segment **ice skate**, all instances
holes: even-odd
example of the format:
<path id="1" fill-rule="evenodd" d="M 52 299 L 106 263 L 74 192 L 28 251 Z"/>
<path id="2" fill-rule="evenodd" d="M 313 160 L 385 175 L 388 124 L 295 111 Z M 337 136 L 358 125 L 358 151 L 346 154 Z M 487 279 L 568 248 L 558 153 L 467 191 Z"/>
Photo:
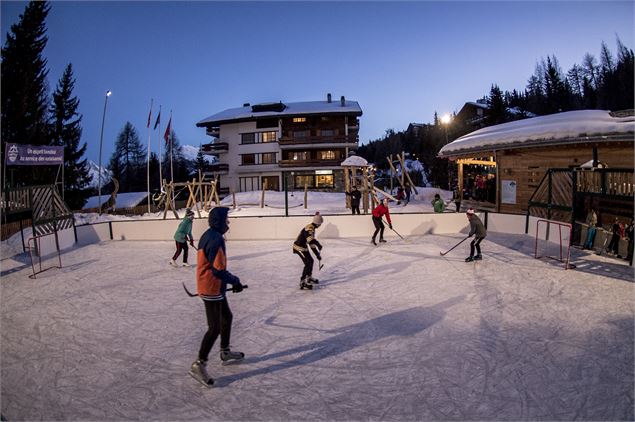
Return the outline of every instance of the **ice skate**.
<path id="1" fill-rule="evenodd" d="M 472 260 L 477 261 L 478 261 L 482 260 L 482 256 L 483 255 L 479 254 L 473 257 L 475 258 Z"/>
<path id="2" fill-rule="evenodd" d="M 213 385 L 214 381 L 207 373 L 206 368 L 206 363 L 202 361 L 198 360 L 191 364 L 191 367 L 189 373 L 191 376 L 202 384 L 209 388 Z"/>
<path id="3" fill-rule="evenodd" d="M 310 284 L 309 279 L 308 277 L 301 279 L 300 284 L 300 288 L 301 290 L 305 289 L 312 290 L 313 286 L 314 285 Z"/>
<path id="4" fill-rule="evenodd" d="M 311 284 L 319 284 L 319 280 L 310 276 L 309 278 L 308 276 L 308 282 Z"/>
<path id="5" fill-rule="evenodd" d="M 174 259 L 171 259 L 169 262 L 170 265 L 174 267 L 178 267 L 178 265 Z"/>
<path id="6" fill-rule="evenodd" d="M 191 267 L 191 264 L 187 263 L 188 262 L 183 262 L 182 265 L 184 267 Z"/>
<path id="7" fill-rule="evenodd" d="M 229 364 L 231 363 L 238 362 L 244 359 L 244 353 L 231 351 L 230 349 L 225 349 L 220 351 L 220 357 L 223 365 Z"/>
<path id="8" fill-rule="evenodd" d="M 371 243 L 376 246 L 377 246 L 377 244 L 374 238 L 372 240 L 371 238 Z"/>
<path id="9" fill-rule="evenodd" d="M 382 243 L 386 243 L 387 241 L 382 238 L 380 238 L 379 242 Z"/>
<path id="10" fill-rule="evenodd" d="M 466 262 L 470 262 L 474 261 L 474 257 L 472 256 L 470 256 L 466 258 L 465 261 Z"/>

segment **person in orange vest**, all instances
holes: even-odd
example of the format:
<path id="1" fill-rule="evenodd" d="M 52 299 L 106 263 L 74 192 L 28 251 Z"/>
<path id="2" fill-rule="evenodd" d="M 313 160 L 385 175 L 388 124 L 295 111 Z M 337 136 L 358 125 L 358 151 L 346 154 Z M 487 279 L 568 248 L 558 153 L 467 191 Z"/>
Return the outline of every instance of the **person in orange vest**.
<path id="1" fill-rule="evenodd" d="M 372 214 L 372 219 L 375 229 L 375 231 L 372 237 L 371 243 L 377 246 L 376 237 L 379 232 L 379 242 L 386 242 L 383 237 L 384 233 L 385 225 L 383 224 L 382 217 L 385 215 L 390 229 L 392 229 L 392 225 L 388 205 L 388 199 L 384 198 L 382 202 L 378 206 L 373 209 Z"/>

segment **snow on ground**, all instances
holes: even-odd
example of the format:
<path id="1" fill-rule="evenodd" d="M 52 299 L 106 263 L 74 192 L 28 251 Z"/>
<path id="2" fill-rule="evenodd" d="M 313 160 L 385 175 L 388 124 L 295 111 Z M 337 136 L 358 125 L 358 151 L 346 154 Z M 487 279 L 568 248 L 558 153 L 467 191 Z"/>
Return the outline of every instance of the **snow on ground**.
<path id="1" fill-rule="evenodd" d="M 228 267 L 250 288 L 228 297 L 234 315 L 231 345 L 248 356 L 242 363 L 221 367 L 216 342 L 208 367 L 217 384 L 209 390 L 186 374 L 206 329 L 203 305 L 183 292 L 182 281 L 194 289 L 194 268 L 172 268 L 166 264 L 173 252 L 173 242 L 103 242 L 63 252 L 63 269 L 50 269 L 32 280 L 27 256 L 3 257 L 1 275 L 1 412 L 9 420 L 596 420 L 633 420 L 634 386 L 633 268 L 577 249 L 572 252 L 576 270 L 564 270 L 559 262 L 533 259 L 533 242 L 530 236 L 491 233 L 483 243 L 484 261 L 466 264 L 467 242 L 442 258 L 439 254 L 461 240 L 462 235 L 425 235 L 371 247 L 367 239 L 324 239 L 323 270 L 314 269 L 322 287 L 314 291 L 298 290 L 301 262 L 291 251 L 291 241 L 231 241 L 227 243 Z"/>

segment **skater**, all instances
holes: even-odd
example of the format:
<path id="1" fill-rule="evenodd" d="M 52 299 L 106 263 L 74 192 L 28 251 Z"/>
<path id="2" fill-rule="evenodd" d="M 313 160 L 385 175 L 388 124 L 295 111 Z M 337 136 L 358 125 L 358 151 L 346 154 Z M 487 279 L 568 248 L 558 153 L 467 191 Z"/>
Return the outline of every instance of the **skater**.
<path id="1" fill-rule="evenodd" d="M 405 201 L 405 205 L 406 205 L 410 202 L 411 196 L 411 187 L 409 183 L 407 182 L 406 181 L 405 188 L 405 194 L 406 196 Z"/>
<path id="2" fill-rule="evenodd" d="M 583 246 L 583 249 L 592 249 L 595 236 L 596 232 L 597 219 L 597 215 L 595 212 L 594 208 L 590 208 L 586 218 L 586 223 L 588 226 L 588 228 L 586 240 Z"/>
<path id="3" fill-rule="evenodd" d="M 360 211 L 359 207 L 361 196 L 361 192 L 358 190 L 356 185 L 353 185 L 352 190 L 351 192 L 345 192 L 346 194 L 347 195 L 351 197 L 351 205 L 352 215 L 356 215 L 354 214 L 360 215 Z"/>
<path id="4" fill-rule="evenodd" d="M 309 251 L 309 247 L 317 259 L 321 261 L 320 251 L 322 250 L 322 246 L 315 236 L 315 231 L 323 222 L 323 217 L 317 211 L 311 223 L 304 227 L 299 234 L 293 245 L 293 253 L 298 255 L 301 259 L 304 265 L 300 283 L 300 289 L 312 289 L 314 284 L 318 284 L 319 280 L 312 277 L 312 273 L 314 261 Z"/>
<path id="5" fill-rule="evenodd" d="M 625 229 L 625 234 L 628 239 L 627 254 L 626 260 L 630 263 L 631 267 L 633 262 L 634 238 L 635 234 L 634 235 L 635 227 L 635 219 L 631 219 L 630 223 Z"/>
<path id="6" fill-rule="evenodd" d="M 400 205 L 402 200 L 406 199 L 405 198 L 405 194 L 404 190 L 400 185 L 397 189 L 396 200 L 397 198 L 397 205 Z"/>
<path id="7" fill-rule="evenodd" d="M 619 258 L 622 258 L 619 254 L 619 242 L 622 237 L 624 237 L 624 230 L 623 226 L 619 221 L 617 217 L 616 217 L 612 226 L 612 236 L 606 250 L 607 253 L 611 253 L 615 255 Z"/>
<path id="8" fill-rule="evenodd" d="M 231 285 L 234 293 L 240 292 L 243 288 L 239 278 L 231 273 L 226 269 L 227 263 L 225 241 L 222 235 L 229 229 L 228 208 L 222 207 L 214 207 L 209 216 L 209 228 L 200 239 L 197 257 L 197 270 L 196 275 L 198 296 L 204 301 L 208 329 L 202 340 L 198 355 L 198 359 L 192 363 L 189 373 L 197 380 L 208 387 L 212 385 L 214 381 L 207 373 L 206 366 L 208 356 L 217 338 L 220 333 L 220 358 L 223 363 L 244 358 L 244 354 L 230 350 L 230 340 L 232 320 L 233 316 L 226 297 L 227 284 Z"/>
<path id="9" fill-rule="evenodd" d="M 435 214 L 436 213 L 443 213 L 445 209 L 445 204 L 438 193 L 436 194 L 435 194 L 434 198 L 431 202 L 433 206 Z"/>
<path id="10" fill-rule="evenodd" d="M 392 229 L 391 219 L 390 217 L 388 205 L 388 199 L 384 198 L 378 206 L 373 209 L 372 214 L 372 219 L 375 229 L 372 238 L 371 243 L 377 246 L 376 239 L 378 232 L 379 234 L 379 242 L 383 243 L 387 241 L 384 240 L 384 231 L 385 227 L 381 218 L 385 215 L 390 229 Z"/>
<path id="11" fill-rule="evenodd" d="M 470 245 L 470 256 L 465 259 L 465 262 L 470 262 L 480 260 L 482 260 L 481 250 L 480 245 L 481 241 L 486 237 L 486 230 L 482 222 L 479 217 L 475 214 L 475 210 L 473 208 L 469 208 L 466 213 L 468 219 L 470 223 L 470 231 L 468 237 L 476 236 Z M 477 255 L 474 254 L 476 248 Z"/>
<path id="12" fill-rule="evenodd" d="M 181 253 L 183 251 L 183 262 L 182 266 L 187 267 L 191 266 L 188 262 L 188 248 L 187 243 L 189 239 L 190 246 L 194 247 L 192 231 L 192 224 L 194 217 L 194 211 L 187 209 L 185 217 L 179 225 L 174 235 L 174 239 L 176 244 L 176 251 L 169 263 L 171 266 L 178 267 L 176 261 Z"/>

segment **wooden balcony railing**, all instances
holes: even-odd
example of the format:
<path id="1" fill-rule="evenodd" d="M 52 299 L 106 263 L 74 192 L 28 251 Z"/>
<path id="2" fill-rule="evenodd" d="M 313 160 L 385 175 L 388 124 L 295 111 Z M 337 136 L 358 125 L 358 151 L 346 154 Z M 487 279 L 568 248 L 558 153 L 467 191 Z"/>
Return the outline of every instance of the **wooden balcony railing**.
<path id="1" fill-rule="evenodd" d="M 278 142 L 280 146 L 290 145 L 311 144 L 316 144 L 339 143 L 345 144 L 346 143 L 358 143 L 358 135 L 351 136 L 353 135 L 345 136 L 347 135 L 337 135 L 335 136 L 311 136 L 292 138 L 294 137 L 285 136 L 281 137 Z"/>
<path id="2" fill-rule="evenodd" d="M 281 167 L 320 167 L 335 166 L 339 166 L 343 160 L 295 160 L 287 159 L 285 160 L 279 160 L 277 164 Z"/>
<path id="3" fill-rule="evenodd" d="M 215 143 L 202 145 L 202 150 L 204 153 L 213 154 L 226 153 L 228 150 L 228 143 L 226 142 L 217 142 Z"/>

